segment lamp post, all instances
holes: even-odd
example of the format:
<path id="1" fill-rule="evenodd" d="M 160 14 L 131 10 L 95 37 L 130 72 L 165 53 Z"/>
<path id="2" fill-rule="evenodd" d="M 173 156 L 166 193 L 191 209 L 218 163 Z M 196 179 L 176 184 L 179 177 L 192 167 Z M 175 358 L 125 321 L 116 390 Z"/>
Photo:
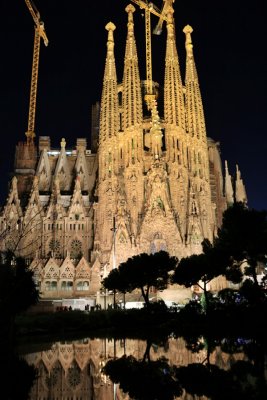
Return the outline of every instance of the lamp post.
<path id="1" fill-rule="evenodd" d="M 116 246 L 115 248 L 116 242 L 116 230 L 117 232 L 116 224 L 116 220 L 114 215 L 113 220 L 113 228 L 111 228 L 111 230 L 113 233 L 113 244 L 112 261 L 113 261 L 112 265 L 112 269 L 115 269 L 116 267 Z M 115 310 L 116 302 L 116 292 L 114 288 L 113 295 L 113 304 Z"/>

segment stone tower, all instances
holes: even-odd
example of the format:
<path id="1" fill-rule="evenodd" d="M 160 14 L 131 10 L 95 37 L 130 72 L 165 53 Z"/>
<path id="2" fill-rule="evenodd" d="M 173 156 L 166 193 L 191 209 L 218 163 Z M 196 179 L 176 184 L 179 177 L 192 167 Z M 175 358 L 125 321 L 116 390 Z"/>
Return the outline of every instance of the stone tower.
<path id="1" fill-rule="evenodd" d="M 107 35 L 107 49 L 101 102 L 93 106 L 91 150 L 87 148 L 87 139 L 76 138 L 76 147 L 68 148 L 63 138 L 58 149 L 51 148 L 50 137 L 40 136 L 38 147 L 33 143 L 20 143 L 16 148 L 15 167 L 6 204 L 2 208 L 0 218 L 0 251 L 9 250 L 28 259 L 43 296 L 51 298 L 93 296 L 100 290 L 102 277 L 132 256 L 143 252 L 150 253 L 165 250 L 179 258 L 202 252 L 201 242 L 205 237 L 212 241 L 222 220 L 223 211 L 236 200 L 246 202 L 246 191 L 237 166 L 235 183 L 230 175 L 226 163 L 224 180 L 218 143 L 207 137 L 204 114 L 191 36 L 193 30 L 189 25 L 184 28 L 186 55 L 186 75 L 183 83 L 176 45 L 173 6 L 168 7 L 166 26 L 167 31 L 163 99 L 158 98 L 160 83 L 152 82 L 153 93 L 148 105 L 148 113 L 144 111 L 144 88 L 148 82 L 141 81 L 138 62 L 138 54 L 134 31 L 134 5 L 127 5 L 126 10 L 128 21 L 123 74 L 121 82 L 117 78 L 115 55 L 115 26 L 111 21 L 106 25 Z M 162 116 L 157 103 L 164 100 L 164 111 Z"/>
<path id="2" fill-rule="evenodd" d="M 220 162 L 212 159 L 218 157 L 218 148 L 214 144 L 210 150 L 206 134 L 204 114 L 196 68 L 194 60 L 190 25 L 184 28 L 187 58 L 185 83 L 183 86 L 176 46 L 173 11 L 170 7 L 167 18 L 167 38 L 165 62 L 164 101 L 164 116 L 160 118 L 155 100 L 149 117 L 143 115 L 141 86 L 134 30 L 134 7 L 130 4 L 126 9 L 128 16 L 128 24 L 122 84 L 117 83 L 114 54 L 114 26 L 111 22 L 105 27 L 108 31 L 107 54 L 100 112 L 98 202 L 95 207 L 96 215 L 96 232 L 94 244 L 94 253 L 102 265 L 106 265 L 108 269 L 114 268 L 129 257 L 142 252 L 154 252 L 163 249 L 179 258 L 201 252 L 201 242 L 205 237 L 212 241 L 218 226 L 217 214 L 221 215 L 226 206 L 223 187 L 219 187 L 222 177 Z M 216 195 L 212 191 L 211 180 L 215 186 Z M 118 95 L 121 91 L 122 101 Z"/>

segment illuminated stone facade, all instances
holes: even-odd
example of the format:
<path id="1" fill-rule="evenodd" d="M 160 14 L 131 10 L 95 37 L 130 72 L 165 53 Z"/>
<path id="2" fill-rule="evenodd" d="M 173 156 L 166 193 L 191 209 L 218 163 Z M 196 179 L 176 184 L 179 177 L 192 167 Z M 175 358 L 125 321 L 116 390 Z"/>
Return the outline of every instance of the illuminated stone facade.
<path id="1" fill-rule="evenodd" d="M 68 149 L 63 138 L 58 150 L 51 149 L 50 138 L 40 136 L 38 150 L 35 144 L 19 143 L 16 150 L 15 168 L 9 194 L 0 216 L 1 238 L 1 250 L 10 249 L 30 260 L 43 297 L 94 296 L 100 287 L 101 278 L 127 258 L 143 252 L 147 253 L 165 250 L 179 258 L 201 252 L 201 242 L 205 237 L 212 241 L 222 220 L 222 212 L 235 200 L 247 201 L 245 190 L 238 168 L 234 188 L 226 164 L 224 180 L 218 143 L 207 137 L 202 103 L 191 37 L 192 29 L 189 25 L 184 28 L 186 53 L 186 72 L 184 84 L 181 76 L 174 31 L 173 8 L 169 11 L 167 21 L 167 37 L 165 62 L 164 97 L 160 97 L 159 84 L 153 83 L 155 98 L 147 111 L 144 101 L 144 87 L 146 83 L 140 79 L 134 29 L 134 7 L 130 5 L 126 8 L 128 24 L 122 83 L 118 83 L 114 51 L 114 24 L 110 22 L 106 27 L 108 33 L 106 61 L 101 102 L 93 107 L 92 120 L 91 150 L 87 150 L 87 139 L 77 138 L 75 149 Z M 158 110 L 157 102 L 165 105 L 161 116 Z"/>

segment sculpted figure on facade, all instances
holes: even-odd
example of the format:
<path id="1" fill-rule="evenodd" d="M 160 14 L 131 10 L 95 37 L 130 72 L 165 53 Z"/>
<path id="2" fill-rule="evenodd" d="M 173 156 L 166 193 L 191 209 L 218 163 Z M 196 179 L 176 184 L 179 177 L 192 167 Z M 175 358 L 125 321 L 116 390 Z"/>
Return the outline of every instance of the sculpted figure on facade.
<path id="1" fill-rule="evenodd" d="M 207 238 L 212 241 L 221 222 L 223 210 L 236 199 L 246 201 L 245 189 L 238 167 L 236 184 L 237 192 L 233 193 L 232 180 L 227 167 L 225 189 L 218 143 L 207 137 L 203 106 L 195 61 L 191 34 L 193 30 L 189 25 L 184 28 L 186 55 L 185 80 L 182 79 L 175 37 L 174 12 L 172 4 L 168 10 L 164 85 L 152 81 L 153 90 L 158 92 L 147 111 L 143 106 L 147 83 L 140 79 L 138 56 L 134 30 L 134 5 L 127 5 L 127 32 L 123 74 L 118 81 L 115 61 L 116 27 L 111 21 L 107 25 L 107 49 L 101 103 L 93 106 L 92 142 L 96 152 L 87 149 L 87 139 L 76 138 L 76 149 L 68 148 L 63 138 L 58 149 L 51 149 L 49 137 L 39 136 L 39 149 L 35 144 L 19 143 L 17 147 L 14 176 L 11 182 L 9 195 L 0 215 L 0 242 L 1 250 L 13 249 L 17 254 L 28 258 L 44 297 L 96 296 L 101 287 L 102 272 L 118 265 L 134 255 L 144 252 L 148 253 L 164 249 L 179 258 L 200 252 L 202 239 Z M 164 111 L 159 106 L 163 101 Z"/>

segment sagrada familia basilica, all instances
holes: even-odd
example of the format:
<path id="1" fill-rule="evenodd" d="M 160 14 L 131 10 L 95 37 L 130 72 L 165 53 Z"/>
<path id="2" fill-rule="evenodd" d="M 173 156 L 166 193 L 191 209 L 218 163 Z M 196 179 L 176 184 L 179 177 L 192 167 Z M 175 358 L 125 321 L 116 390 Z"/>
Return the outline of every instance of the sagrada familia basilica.
<path id="1" fill-rule="evenodd" d="M 222 168 L 219 145 L 206 134 L 205 121 L 191 35 L 193 30 L 189 25 L 184 28 L 186 55 L 186 71 L 184 80 L 181 75 L 175 37 L 173 1 L 165 1 L 166 9 L 164 20 L 167 30 L 164 85 L 154 82 L 151 75 L 149 46 L 147 46 L 147 75 L 145 81 L 140 78 L 134 28 L 134 17 L 135 7 L 131 4 L 126 7 L 127 32 L 123 75 L 118 81 L 114 51 L 115 39 L 115 26 L 111 21 L 106 25 L 107 35 L 107 49 L 101 101 L 93 106 L 91 138 L 76 138 L 76 148 L 70 148 L 63 137 L 57 149 L 51 147 L 50 137 L 40 135 L 37 142 L 27 134 L 27 141 L 17 143 L 14 170 L 7 199 L 1 210 L 0 221 L 1 236 L 0 251 L 9 250 L 28 259 L 43 298 L 95 296 L 101 285 L 101 280 L 110 270 L 134 255 L 144 252 L 149 253 L 164 250 L 179 258 L 202 252 L 201 242 L 205 237 L 212 241 L 221 223 L 224 210 L 236 200 L 246 202 L 246 192 L 238 168 L 234 180 L 229 174 L 226 162 Z M 91 143 L 89 150 L 86 143 Z M 159 104 L 163 105 L 161 113 Z"/>

